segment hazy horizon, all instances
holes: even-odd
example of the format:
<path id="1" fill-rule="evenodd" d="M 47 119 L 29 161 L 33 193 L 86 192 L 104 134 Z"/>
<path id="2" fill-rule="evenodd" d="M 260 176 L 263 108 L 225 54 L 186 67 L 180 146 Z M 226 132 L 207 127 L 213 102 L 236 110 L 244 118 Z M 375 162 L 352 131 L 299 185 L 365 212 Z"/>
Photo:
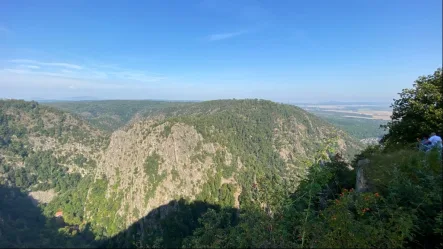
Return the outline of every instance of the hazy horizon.
<path id="1" fill-rule="evenodd" d="M 441 66 L 442 42 L 442 1 L 432 0 L 423 3 L 415 1 L 329 1 L 301 3 L 293 1 L 237 1 L 204 0 L 168 3 L 143 1 L 121 2 L 97 1 L 41 1 L 37 2 L 15 1 L 3 1 L 0 6 L 0 98 L 31 99 L 62 99 L 84 96 L 100 99 L 140 99 L 197 100 L 258 98 L 281 102 L 377 102 L 390 103 L 403 88 L 410 88 L 418 76 L 430 74 Z"/>
<path id="2" fill-rule="evenodd" d="M 37 97 L 33 98 L 10 98 L 0 97 L 0 99 L 12 99 L 29 101 L 46 102 L 65 102 L 88 101 L 114 101 L 112 100 L 121 101 L 155 101 L 178 102 L 201 102 L 215 100 L 226 100 L 239 99 L 237 100 L 246 99 L 262 99 L 264 98 L 218 98 L 205 100 L 191 99 L 162 99 L 140 98 L 134 98 L 130 99 L 124 98 L 99 98 L 88 96 L 71 96 L 73 97 L 59 98 L 55 98 L 53 99 Z M 329 105 L 327 104 L 336 105 L 373 105 L 378 106 L 389 105 L 393 102 L 367 101 L 351 101 L 329 100 L 314 100 L 306 102 L 300 101 L 276 101 L 268 99 L 264 99 L 272 101 L 279 103 L 287 104 L 304 105 Z"/>

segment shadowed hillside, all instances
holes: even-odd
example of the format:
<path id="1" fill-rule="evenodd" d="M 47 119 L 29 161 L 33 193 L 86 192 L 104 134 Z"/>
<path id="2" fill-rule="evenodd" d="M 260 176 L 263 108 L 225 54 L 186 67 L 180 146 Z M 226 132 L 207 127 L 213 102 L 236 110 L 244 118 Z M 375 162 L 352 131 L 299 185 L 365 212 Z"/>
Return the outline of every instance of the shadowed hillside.
<path id="1" fill-rule="evenodd" d="M 0 185 L 0 248 L 7 248 L 17 247 L 24 248 L 42 248 L 69 247 L 73 248 L 84 247 L 92 247 L 94 242 L 94 236 L 89 230 L 87 225 L 84 226 L 81 233 L 67 233 L 71 230 L 77 230 L 78 226 L 71 226 L 64 224 L 63 219 L 49 218 L 44 216 L 41 209 L 33 204 L 32 198 L 17 188 Z"/>
<path id="2" fill-rule="evenodd" d="M 222 209 L 230 214 L 230 219 L 229 224 L 235 224 L 237 219 L 237 214 L 238 210 L 234 208 L 222 208 L 218 205 L 211 204 L 199 201 L 189 202 L 181 199 L 179 200 L 174 200 L 153 210 L 147 215 L 132 225 L 126 230 L 105 241 L 100 244 L 99 248 L 144 248 L 148 247 L 179 248 L 183 246 L 186 238 L 192 235 L 196 229 L 202 227 L 199 221 L 209 210 L 213 210 L 219 213 Z"/>

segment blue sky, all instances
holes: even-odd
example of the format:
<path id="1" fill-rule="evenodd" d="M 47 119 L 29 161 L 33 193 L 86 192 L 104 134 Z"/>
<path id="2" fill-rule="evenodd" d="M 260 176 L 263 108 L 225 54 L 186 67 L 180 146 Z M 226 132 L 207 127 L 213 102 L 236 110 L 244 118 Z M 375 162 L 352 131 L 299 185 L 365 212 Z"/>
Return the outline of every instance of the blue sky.
<path id="1" fill-rule="evenodd" d="M 265 1 L 240 0 L 230 1 L 219 0 L 179 1 L 80 1 L 35 1 L 5 0 L 0 2 L 0 98 L 39 98 L 56 99 L 83 96 L 111 99 L 159 99 L 202 100 L 226 98 L 262 98 L 277 101 L 307 102 L 336 100 L 345 101 L 391 101 L 404 88 L 411 87 L 417 76 L 429 74 L 442 65 L 442 0 L 409 1 L 405 0 L 352 0 L 320 1 L 273 0 Z"/>

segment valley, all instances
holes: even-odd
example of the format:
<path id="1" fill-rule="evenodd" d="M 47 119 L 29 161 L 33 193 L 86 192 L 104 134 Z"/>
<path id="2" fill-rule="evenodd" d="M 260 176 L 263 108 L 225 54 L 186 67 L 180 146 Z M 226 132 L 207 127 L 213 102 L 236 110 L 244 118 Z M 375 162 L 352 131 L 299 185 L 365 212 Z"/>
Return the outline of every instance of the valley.
<path id="1" fill-rule="evenodd" d="M 317 111 L 313 114 L 299 107 L 258 99 L 243 99 L 194 102 L 142 101 L 89 101 L 40 103 L 20 100 L 0 100 L 0 231 L 2 247 L 81 247 L 98 248 L 253 247 L 305 247 L 304 239 L 323 247 L 328 245 L 369 247 L 378 239 L 377 245 L 397 246 L 408 244 L 407 235 L 413 234 L 417 240 L 437 242 L 440 214 L 434 210 L 441 204 L 441 189 L 437 188 L 441 169 L 437 151 L 428 154 L 412 149 L 414 136 L 405 139 L 396 134 L 406 134 L 401 122 L 409 122 L 409 115 L 397 122 L 387 121 L 388 132 L 382 145 L 370 138 L 376 132 L 367 119 L 355 119 Z M 414 213 L 415 203 L 426 202 L 422 216 L 435 222 L 420 223 L 420 219 Z M 356 240 L 338 240 L 337 230 L 350 228 Z M 414 233 L 411 223 L 432 231 L 422 236 Z M 387 231 L 396 231 L 405 226 L 405 236 L 398 236 Z M 361 183 L 363 176 L 369 183 L 363 191 Z M 421 182 L 428 182 L 420 188 L 407 188 Z M 426 121 L 438 130 L 440 122 Z M 398 203 L 395 198 L 400 195 L 406 201 Z M 399 101 L 392 117 L 397 118 Z M 382 214 L 373 220 L 374 212 Z M 398 138 L 404 144 L 399 149 Z M 297 237 L 287 232 L 293 230 Z"/>
<path id="2" fill-rule="evenodd" d="M 3 0 L 0 4 L 0 248 L 89 248 L 93 249 L 192 248 L 367 248 L 443 248 L 443 122 L 442 1 L 266 1 L 262 0 L 130 1 L 54 1 L 25 1 Z"/>

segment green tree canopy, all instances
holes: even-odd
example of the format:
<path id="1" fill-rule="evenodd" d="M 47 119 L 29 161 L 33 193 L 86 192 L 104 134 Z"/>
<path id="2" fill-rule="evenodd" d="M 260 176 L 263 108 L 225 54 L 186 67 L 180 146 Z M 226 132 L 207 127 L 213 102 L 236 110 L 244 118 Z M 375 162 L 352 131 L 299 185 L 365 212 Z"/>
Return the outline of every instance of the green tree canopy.
<path id="1" fill-rule="evenodd" d="M 415 142 L 417 137 L 421 137 L 425 134 L 429 134 L 432 132 L 436 132 L 441 135 L 443 132 L 443 93 L 442 68 L 438 68 L 432 75 L 424 76 L 419 77 L 415 82 L 412 89 L 403 89 L 399 99 L 395 100 L 391 107 L 393 107 L 393 113 L 391 117 L 392 120 L 383 127 L 388 129 L 388 134 L 384 136 L 383 140 L 387 146 L 391 146 L 401 144 Z"/>

